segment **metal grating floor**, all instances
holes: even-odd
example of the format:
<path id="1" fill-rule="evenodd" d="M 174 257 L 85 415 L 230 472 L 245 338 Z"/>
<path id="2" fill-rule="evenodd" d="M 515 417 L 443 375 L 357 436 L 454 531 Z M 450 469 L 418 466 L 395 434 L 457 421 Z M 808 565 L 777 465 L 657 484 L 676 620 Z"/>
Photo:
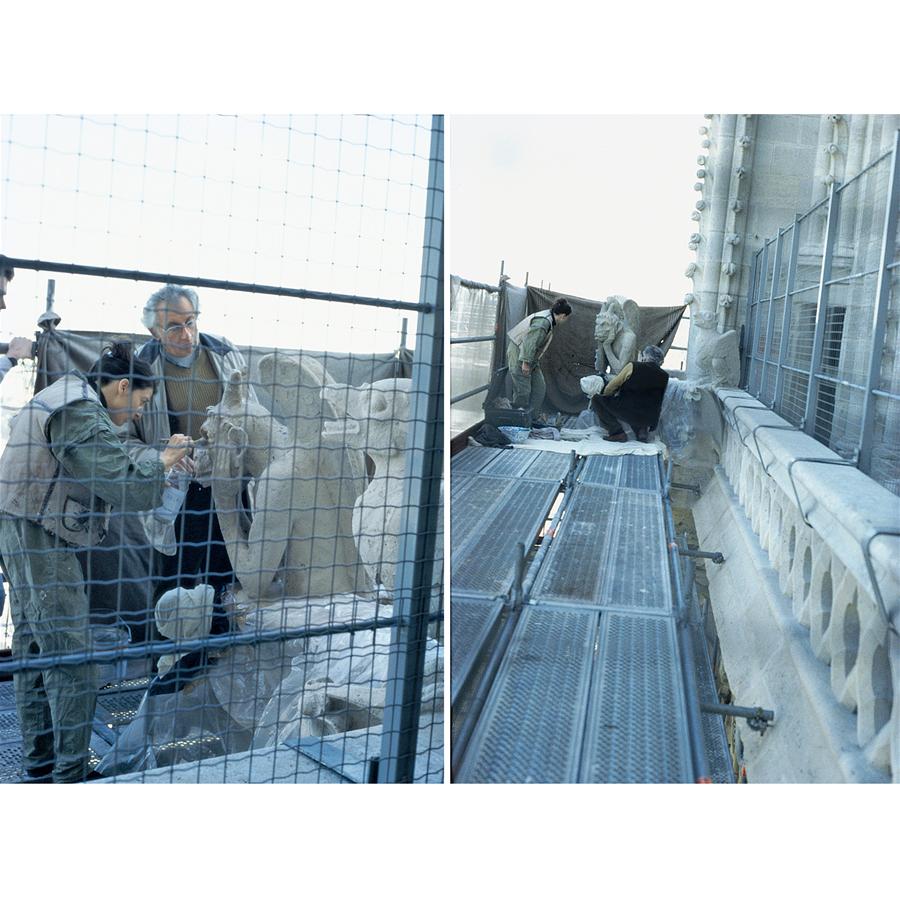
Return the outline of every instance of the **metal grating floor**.
<path id="1" fill-rule="evenodd" d="M 146 679 L 140 681 L 141 687 L 126 691 L 102 691 L 98 693 L 94 724 L 90 744 L 90 764 L 94 766 L 108 749 L 114 738 L 116 729 L 130 722 L 143 696 Z M 0 783 L 19 783 L 23 777 L 22 764 L 22 743 L 18 717 L 15 706 L 14 685 L 12 681 L 0 682 Z"/>
<path id="2" fill-rule="evenodd" d="M 476 475 L 467 477 L 466 490 L 459 495 L 451 512 L 451 589 L 456 592 L 480 593 L 492 596 L 506 592 L 514 576 L 516 544 L 523 541 L 527 550 L 531 547 L 559 491 L 559 485 L 554 482 L 520 480 Z"/>
<path id="3" fill-rule="evenodd" d="M 561 522 L 537 575 L 528 605 L 524 607 L 454 780 L 461 782 L 526 782 L 665 783 L 693 781 L 693 767 L 662 497 L 662 479 L 657 456 L 592 456 L 584 460 Z M 464 571 L 466 554 L 477 553 L 488 570 L 497 570 L 496 532 L 508 532 L 517 518 L 507 505 L 510 495 L 491 487 L 490 469 L 499 468 L 493 482 L 508 481 L 517 473 L 515 484 L 524 486 L 534 470 L 512 467 L 513 458 L 487 465 L 480 476 L 469 476 L 463 498 L 493 497 L 490 517 L 463 510 L 455 521 L 479 522 L 466 547 L 453 558 L 454 588 L 461 589 L 455 573 Z M 460 619 L 454 623 L 454 652 L 471 652 L 483 623 L 485 600 L 452 598 Z M 730 763 L 720 718 L 702 716 L 706 749 L 713 781 L 729 781 Z M 693 654 L 702 695 L 713 689 L 707 657 Z M 453 661 L 451 675 L 458 680 L 461 666 L 469 671 L 473 661 L 467 656 Z"/>
<path id="4" fill-rule="evenodd" d="M 451 637 L 452 641 L 451 666 L 451 702 L 455 702 L 457 696 L 477 660 L 480 651 L 501 615 L 503 605 L 501 600 L 455 594 L 451 598 Z"/>
<path id="5" fill-rule="evenodd" d="M 451 457 L 451 477 L 464 474 L 475 474 L 492 459 L 501 453 L 508 452 L 502 448 L 480 447 L 468 447 Z"/>
<path id="6" fill-rule="evenodd" d="M 487 783 L 569 783 L 577 780 L 585 710 L 598 617 L 594 611 L 527 607 L 522 614 L 466 753 L 456 781 Z"/>
<path id="7" fill-rule="evenodd" d="M 615 487 L 621 487 L 658 492 L 660 489 L 659 467 L 657 455 L 626 454 L 617 456 L 597 455 L 587 457 L 579 479 L 580 483 Z"/>
<path id="8" fill-rule="evenodd" d="M 631 615 L 611 612 L 601 616 L 598 662 L 593 680 L 580 781 L 595 783 L 672 783 L 692 780 L 689 745 L 674 620 L 668 617 Z"/>
<path id="9" fill-rule="evenodd" d="M 500 454 L 483 467 L 480 474 L 496 477 L 507 477 L 549 480 L 560 482 L 565 478 L 571 463 L 571 455 L 547 451 L 540 451 L 521 449 L 515 449 Z"/>
<path id="10" fill-rule="evenodd" d="M 701 720 L 706 756 L 710 773 L 713 783 L 734 783 L 735 777 L 725 731 L 724 718 L 718 714 L 701 713 Z M 720 704 L 705 638 L 699 625 L 692 625 L 688 631 L 693 642 L 697 689 L 700 701 L 715 704 Z"/>
<path id="11" fill-rule="evenodd" d="M 669 612 L 672 602 L 661 497 L 651 492 L 580 483 L 575 488 L 557 535 L 552 544 L 533 588 L 532 598 L 537 601 Z"/>

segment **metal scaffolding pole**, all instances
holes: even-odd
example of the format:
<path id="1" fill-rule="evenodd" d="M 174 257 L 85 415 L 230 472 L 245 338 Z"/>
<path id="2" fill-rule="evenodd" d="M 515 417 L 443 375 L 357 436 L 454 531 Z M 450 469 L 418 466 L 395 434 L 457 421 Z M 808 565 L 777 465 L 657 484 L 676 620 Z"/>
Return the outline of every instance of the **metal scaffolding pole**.
<path id="1" fill-rule="evenodd" d="M 409 462 L 404 494 L 394 611 L 400 623 L 394 627 L 389 660 L 378 781 L 382 783 L 411 783 L 414 779 L 433 567 L 436 554 L 443 460 L 443 311 L 444 307 L 443 228 L 444 204 L 444 116 L 433 116 L 420 297 L 421 304 L 430 308 L 419 313 L 410 402 L 411 421 L 407 448 Z"/>

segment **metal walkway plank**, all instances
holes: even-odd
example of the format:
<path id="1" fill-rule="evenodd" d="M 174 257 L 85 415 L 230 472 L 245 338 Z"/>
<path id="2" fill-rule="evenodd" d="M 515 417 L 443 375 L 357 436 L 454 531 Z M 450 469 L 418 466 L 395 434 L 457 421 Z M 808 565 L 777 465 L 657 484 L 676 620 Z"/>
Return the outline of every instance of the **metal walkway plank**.
<path id="1" fill-rule="evenodd" d="M 570 455 L 548 451 L 541 451 L 522 449 L 514 449 L 510 451 L 505 451 L 484 466 L 480 474 L 498 477 L 510 477 L 561 482 L 568 472 L 571 460 Z"/>
<path id="2" fill-rule="evenodd" d="M 495 447 L 467 447 L 451 457 L 451 477 L 463 474 L 475 474 L 494 457 L 503 452 L 503 448 Z"/>
<path id="3" fill-rule="evenodd" d="M 492 478 L 485 476 L 469 476 L 467 480 L 472 483 L 452 512 L 451 555 L 451 585 L 454 592 L 482 593 L 492 596 L 506 592 L 514 578 L 516 545 L 522 541 L 527 549 L 532 545 L 559 491 L 559 484 L 550 482 Z"/>
<path id="4" fill-rule="evenodd" d="M 650 492 L 580 483 L 576 486 L 563 520 L 544 561 L 532 592 L 534 601 L 623 608 L 650 609 L 668 613 L 672 605 L 661 497 Z"/>
<path id="5" fill-rule="evenodd" d="M 591 691 L 591 703 L 585 735 L 584 755 L 579 781 L 595 783 L 668 783 L 693 781 L 674 620 L 657 616 L 605 613 L 601 615 L 599 655 Z"/>
<path id="6" fill-rule="evenodd" d="M 734 783 L 735 777 L 724 725 L 724 718 L 718 714 L 701 713 L 701 720 L 705 750 L 711 778 L 714 783 Z M 718 704 L 721 702 L 717 692 L 706 640 L 699 625 L 690 625 L 689 632 L 693 645 L 693 655 L 699 699 L 700 703 Z"/>
<path id="7" fill-rule="evenodd" d="M 592 659 L 598 624 L 597 612 L 526 607 L 523 611 L 488 698 L 456 780 L 472 783 L 572 783 L 577 777 Z"/>
<path id="8" fill-rule="evenodd" d="M 482 597 L 453 594 L 451 598 L 450 618 L 451 626 L 451 703 L 455 703 L 457 696 L 477 661 L 480 651 L 499 619 L 503 608 L 502 600 Z"/>

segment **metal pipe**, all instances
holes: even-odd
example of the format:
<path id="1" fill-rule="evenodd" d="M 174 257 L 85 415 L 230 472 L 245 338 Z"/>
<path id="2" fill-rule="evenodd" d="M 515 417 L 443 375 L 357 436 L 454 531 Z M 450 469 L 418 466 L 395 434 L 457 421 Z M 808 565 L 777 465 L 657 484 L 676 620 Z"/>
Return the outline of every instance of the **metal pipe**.
<path id="1" fill-rule="evenodd" d="M 450 345 L 457 344 L 480 342 L 492 341 L 496 339 L 496 334 L 489 335 L 468 337 L 462 337 L 450 338 Z"/>
<path id="2" fill-rule="evenodd" d="M 6 257 L 0 255 L 0 266 L 39 271 L 47 271 L 79 275 L 167 284 L 174 283 L 186 286 L 308 299 L 376 307 L 408 310 L 427 313 L 433 312 L 433 306 L 428 303 L 416 303 L 300 289 L 170 274 L 153 273 L 136 270 L 127 270 Z"/>
<path id="3" fill-rule="evenodd" d="M 482 386 L 463 393 L 459 395 L 452 397 L 450 401 L 451 405 L 472 396 L 487 390 L 490 386 L 490 382 Z"/>
<path id="4" fill-rule="evenodd" d="M 831 275 L 833 252 L 837 232 L 841 195 L 837 189 L 837 182 L 833 182 L 831 186 L 819 287 L 815 328 L 814 332 L 804 419 L 806 433 L 813 437 L 815 428 L 815 403 L 814 376 L 820 366 L 823 348 L 827 307 L 828 288 L 827 283 Z"/>
<path id="5" fill-rule="evenodd" d="M 764 344 L 760 385 L 760 394 L 764 394 L 768 373 L 767 366 L 774 324 L 773 308 L 781 261 L 784 232 L 779 227 L 777 236 L 773 268 L 773 274 L 768 303 L 766 330 Z"/>
<path id="6" fill-rule="evenodd" d="M 563 498 L 553 518 L 545 531 L 545 535 L 537 552 L 530 565 L 523 581 L 523 601 L 529 601 L 531 591 L 543 561 L 549 551 L 550 546 L 555 538 L 563 515 L 569 503 L 573 490 L 567 489 L 564 493 Z"/>
<path id="7" fill-rule="evenodd" d="M 498 286 L 481 283 L 462 278 L 458 278 L 457 281 L 461 286 L 476 290 L 482 290 L 493 293 L 499 292 Z"/>
<path id="8" fill-rule="evenodd" d="M 774 711 L 758 707 L 753 708 L 749 707 L 736 706 L 728 704 L 716 704 L 703 702 L 701 705 L 701 709 L 704 713 L 708 713 L 725 716 L 741 717 L 751 719 L 759 719 L 766 722 L 770 722 L 774 721 L 775 715 Z"/>
<path id="9" fill-rule="evenodd" d="M 785 294 L 779 352 L 776 374 L 776 380 L 773 398 L 773 408 L 780 409 L 780 400 L 783 389 L 784 364 L 787 354 L 787 349 L 790 336 L 790 330 L 792 303 L 792 292 L 794 287 L 799 251 L 799 228 L 800 216 L 795 216 L 792 228 L 792 233 L 785 290 Z"/>
<path id="10" fill-rule="evenodd" d="M 671 482 L 672 459 L 668 463 L 668 470 L 664 474 L 661 458 L 658 457 L 658 467 L 665 486 L 662 497 L 672 584 L 677 608 L 675 624 L 679 648 L 679 657 L 691 755 L 692 776 L 695 783 L 707 783 L 711 782 L 703 735 L 699 696 L 694 668 L 691 664 L 693 653 L 687 628 L 687 609 L 682 584 L 677 540 L 675 536 L 671 502 L 667 489 Z"/>
<path id="11" fill-rule="evenodd" d="M 0 661 L 0 673 L 8 672 L 35 671 L 55 667 L 80 665 L 93 662 L 109 662 L 131 659 L 138 659 L 150 655 L 182 654 L 205 649 L 223 650 L 236 647 L 340 634 L 351 634 L 391 627 L 401 622 L 398 616 L 390 616 L 351 623 L 301 627 L 262 631 L 229 632 L 225 634 L 178 641 L 150 641 L 108 650 L 88 650 L 71 653 L 20 657 L 12 657 L 7 661 Z M 443 619 L 442 612 L 429 613 L 429 621 L 439 621 Z"/>
<path id="12" fill-rule="evenodd" d="M 876 288 L 872 327 L 872 340 L 861 421 L 861 435 L 859 457 L 860 469 L 868 474 L 871 470 L 874 435 L 874 404 L 871 399 L 873 389 L 879 384 L 891 290 L 891 278 L 886 269 L 887 264 L 894 256 L 897 231 L 898 205 L 900 196 L 900 129 L 895 134 L 882 243 L 878 279 Z"/>

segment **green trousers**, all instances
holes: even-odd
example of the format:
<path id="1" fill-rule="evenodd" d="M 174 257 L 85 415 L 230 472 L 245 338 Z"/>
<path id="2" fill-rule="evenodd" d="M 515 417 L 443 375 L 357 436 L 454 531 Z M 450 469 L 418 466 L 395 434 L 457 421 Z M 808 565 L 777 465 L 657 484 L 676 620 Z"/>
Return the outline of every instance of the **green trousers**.
<path id="1" fill-rule="evenodd" d="M 9 589 L 10 609 L 14 630 L 11 650 L 15 659 L 82 652 L 90 649 L 89 605 L 84 588 L 84 576 L 74 551 L 28 520 L 4 515 L 0 516 L 0 554 Z M 88 772 L 89 746 L 96 702 L 97 674 L 95 665 L 84 663 L 75 665 L 56 665 L 14 673 L 15 695 L 23 742 L 23 760 L 27 778 L 51 775 L 54 782 L 83 781 Z"/>
<path id="2" fill-rule="evenodd" d="M 524 408 L 531 407 L 534 420 L 541 414 L 546 394 L 546 384 L 538 362 L 532 364 L 531 374 L 527 376 L 522 373 L 518 346 L 510 341 L 507 352 L 507 359 L 512 386 L 512 393 L 511 402 L 512 406 Z"/>

